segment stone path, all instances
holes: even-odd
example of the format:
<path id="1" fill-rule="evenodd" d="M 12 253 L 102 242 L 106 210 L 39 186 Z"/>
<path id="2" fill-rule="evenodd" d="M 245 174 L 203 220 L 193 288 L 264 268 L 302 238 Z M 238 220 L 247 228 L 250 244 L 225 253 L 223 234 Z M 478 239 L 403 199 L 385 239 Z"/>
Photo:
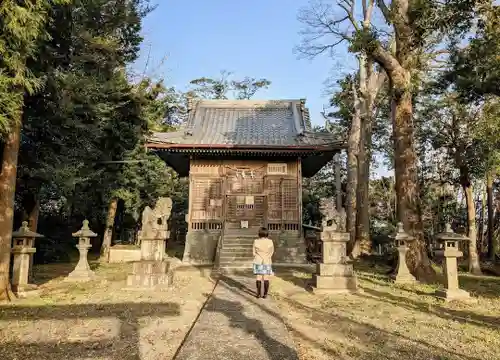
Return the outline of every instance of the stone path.
<path id="1" fill-rule="evenodd" d="M 298 360 L 298 356 L 291 338 L 281 318 L 277 316 L 277 311 L 272 299 L 258 299 L 254 297 L 254 278 L 222 276 L 211 297 L 202 311 L 195 325 L 175 359 L 176 360 L 231 360 Z"/>

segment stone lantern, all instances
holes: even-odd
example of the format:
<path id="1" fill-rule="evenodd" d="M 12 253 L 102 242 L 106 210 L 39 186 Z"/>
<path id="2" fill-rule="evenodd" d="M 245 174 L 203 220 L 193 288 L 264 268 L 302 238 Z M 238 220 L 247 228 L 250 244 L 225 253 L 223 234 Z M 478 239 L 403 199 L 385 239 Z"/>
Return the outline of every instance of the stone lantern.
<path id="1" fill-rule="evenodd" d="M 80 256 L 77 264 L 74 270 L 66 277 L 66 281 L 80 282 L 92 280 L 95 276 L 95 274 L 90 268 L 87 257 L 88 251 L 91 247 L 90 239 L 93 237 L 97 237 L 97 234 L 90 230 L 88 220 L 84 220 L 82 228 L 77 232 L 72 234 L 72 236 L 78 238 L 78 244 L 75 246 L 78 248 Z"/>
<path id="2" fill-rule="evenodd" d="M 446 224 L 444 232 L 436 235 L 436 240 L 441 244 L 441 250 L 435 252 L 439 256 L 444 256 L 445 260 L 444 268 L 443 268 L 445 279 L 444 288 L 440 289 L 436 291 L 436 296 L 440 297 L 447 301 L 462 300 L 471 301 L 472 299 L 468 292 L 459 288 L 457 258 L 463 256 L 463 254 L 458 247 L 460 241 L 468 241 L 467 237 L 454 233 L 450 224 Z"/>
<path id="3" fill-rule="evenodd" d="M 29 273 L 30 271 L 31 258 L 36 251 L 35 244 L 35 238 L 43 237 L 44 236 L 32 231 L 28 227 L 28 222 L 24 221 L 19 229 L 19 230 L 12 232 L 13 245 L 11 252 L 13 255 L 13 271 L 12 286 L 13 290 L 18 296 L 24 294 L 28 291 L 36 289 L 36 285 L 32 284 L 28 284 Z"/>
<path id="4" fill-rule="evenodd" d="M 408 244 L 415 240 L 414 238 L 406 233 L 401 222 L 397 223 L 397 232 L 394 239 L 398 252 L 398 266 L 396 275 L 394 279 L 394 283 L 400 284 L 415 283 L 416 281 L 415 277 L 411 274 L 407 266 L 406 261 L 406 254 L 408 250 Z"/>

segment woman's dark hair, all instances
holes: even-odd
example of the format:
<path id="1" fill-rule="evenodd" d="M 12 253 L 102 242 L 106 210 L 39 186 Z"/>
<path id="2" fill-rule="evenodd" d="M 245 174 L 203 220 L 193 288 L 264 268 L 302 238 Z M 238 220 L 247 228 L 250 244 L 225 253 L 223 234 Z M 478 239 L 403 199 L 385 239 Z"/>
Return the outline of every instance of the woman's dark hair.
<path id="1" fill-rule="evenodd" d="M 267 238 L 269 234 L 268 229 L 265 227 L 261 227 L 259 230 L 258 234 L 259 238 Z"/>

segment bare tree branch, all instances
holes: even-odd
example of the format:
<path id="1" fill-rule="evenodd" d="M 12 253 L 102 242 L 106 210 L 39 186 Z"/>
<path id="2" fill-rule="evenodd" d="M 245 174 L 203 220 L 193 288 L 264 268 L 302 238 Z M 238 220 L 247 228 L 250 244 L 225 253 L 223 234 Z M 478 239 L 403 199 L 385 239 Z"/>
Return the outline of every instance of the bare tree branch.
<path id="1" fill-rule="evenodd" d="M 374 4 L 374 0 L 362 0 L 363 12 L 363 28 L 366 29 L 370 26 L 371 22 L 372 13 L 373 13 Z"/>
<path id="2" fill-rule="evenodd" d="M 339 15 L 335 5 L 328 4 L 322 1 L 311 3 L 309 7 L 303 9 L 299 12 L 298 19 L 305 27 L 299 33 L 302 37 L 302 41 L 300 45 L 296 47 L 296 51 L 308 58 L 312 58 L 328 51 L 332 53 L 335 47 L 345 41 L 351 42 L 353 39 L 349 23 L 357 26 L 354 17 L 350 15 L 351 11 L 346 11 L 346 14 Z M 344 10 L 348 9 L 354 3 L 350 0 L 339 0 L 348 5 Z"/>
<path id="3" fill-rule="evenodd" d="M 390 10 L 385 3 L 384 0 L 375 0 L 377 1 L 377 5 L 381 11 L 387 23 L 389 24 L 392 22 L 391 18 L 391 14 Z"/>

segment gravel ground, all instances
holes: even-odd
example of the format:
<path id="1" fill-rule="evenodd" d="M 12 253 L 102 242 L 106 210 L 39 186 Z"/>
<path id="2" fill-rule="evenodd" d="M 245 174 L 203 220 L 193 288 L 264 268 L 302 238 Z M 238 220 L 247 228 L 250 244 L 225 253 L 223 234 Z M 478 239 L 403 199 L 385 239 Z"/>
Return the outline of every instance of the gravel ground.
<path id="1" fill-rule="evenodd" d="M 127 264 L 102 265 L 97 267 L 98 280 L 83 284 L 70 284 L 62 282 L 63 274 L 70 272 L 73 266 L 66 264 L 39 266 L 35 271 L 37 275 L 36 281 L 45 283 L 40 286 L 41 296 L 18 300 L 13 303 L 0 305 L 0 360 L 27 359 L 44 360 L 42 359 L 103 360 L 119 359 L 164 360 L 172 359 L 213 288 L 214 284 L 210 277 L 196 270 L 175 272 L 173 286 L 166 291 L 124 291 L 125 280 L 131 266 Z"/>
<path id="2" fill-rule="evenodd" d="M 305 285 L 310 275 L 297 273 L 291 275 L 275 277 L 272 282 L 272 291 L 282 315 L 292 335 L 301 360 L 354 360 L 408 359 L 423 360 L 500 360 L 500 277 L 476 277 L 463 275 L 460 283 L 478 299 L 477 304 L 446 304 L 431 295 L 437 287 L 425 285 L 407 286 L 396 286 L 390 283 L 386 277 L 369 272 L 358 271 L 358 279 L 364 292 L 356 295 L 314 295 L 307 291 Z"/>

